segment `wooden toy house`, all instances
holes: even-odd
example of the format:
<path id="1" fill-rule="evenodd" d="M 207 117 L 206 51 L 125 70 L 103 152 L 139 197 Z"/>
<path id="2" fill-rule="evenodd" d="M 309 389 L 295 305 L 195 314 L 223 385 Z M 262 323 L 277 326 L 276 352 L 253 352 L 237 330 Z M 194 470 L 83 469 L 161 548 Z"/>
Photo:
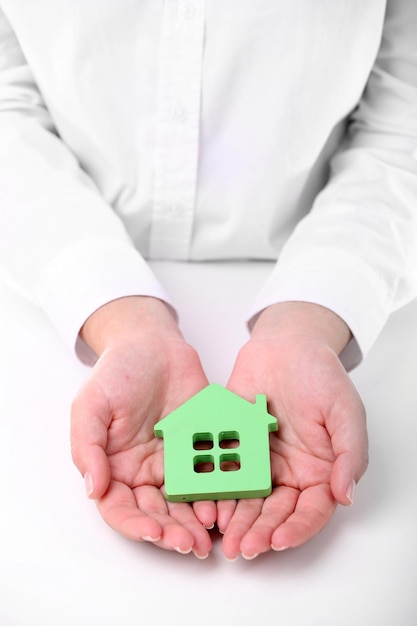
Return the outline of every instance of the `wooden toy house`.
<path id="1" fill-rule="evenodd" d="M 268 413 L 266 395 L 256 395 L 256 403 L 249 402 L 217 384 L 210 384 L 155 425 L 155 436 L 164 438 L 164 469 L 166 498 L 172 502 L 262 497 L 269 495 L 272 489 L 270 462 L 269 433 L 278 429 L 277 419 Z"/>

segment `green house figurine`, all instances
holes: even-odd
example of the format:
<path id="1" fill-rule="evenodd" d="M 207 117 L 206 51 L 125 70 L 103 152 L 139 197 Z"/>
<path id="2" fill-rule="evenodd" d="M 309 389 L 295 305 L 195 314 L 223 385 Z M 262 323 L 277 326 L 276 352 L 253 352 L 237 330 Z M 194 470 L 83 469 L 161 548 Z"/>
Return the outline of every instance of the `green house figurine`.
<path id="1" fill-rule="evenodd" d="M 278 429 L 277 419 L 267 412 L 266 395 L 256 395 L 256 403 L 249 402 L 218 384 L 210 384 L 156 424 L 154 430 L 156 437 L 164 438 L 164 470 L 166 499 L 172 502 L 188 502 L 200 500 L 214 500 L 265 497 L 270 494 L 272 489 L 269 441 L 269 433 Z"/>

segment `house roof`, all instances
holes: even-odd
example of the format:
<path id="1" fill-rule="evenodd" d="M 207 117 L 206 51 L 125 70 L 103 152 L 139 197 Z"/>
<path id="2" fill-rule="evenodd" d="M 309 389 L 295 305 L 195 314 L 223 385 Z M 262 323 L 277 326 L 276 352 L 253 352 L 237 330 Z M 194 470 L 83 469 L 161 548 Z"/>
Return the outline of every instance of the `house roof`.
<path id="1" fill-rule="evenodd" d="M 178 429 L 191 427 L 195 429 L 208 420 L 213 426 L 217 421 L 218 425 L 224 422 L 226 416 L 229 426 L 236 422 L 240 427 L 244 426 L 245 418 L 250 418 L 251 426 L 255 425 L 252 418 L 256 417 L 256 425 L 265 424 L 270 432 L 277 430 L 277 421 L 275 417 L 268 413 L 266 396 L 262 394 L 257 395 L 255 404 L 250 402 L 218 384 L 213 383 L 203 389 L 157 423 L 155 427 L 155 436 L 162 437 L 164 432 L 168 433 L 174 429 L 178 433 Z"/>

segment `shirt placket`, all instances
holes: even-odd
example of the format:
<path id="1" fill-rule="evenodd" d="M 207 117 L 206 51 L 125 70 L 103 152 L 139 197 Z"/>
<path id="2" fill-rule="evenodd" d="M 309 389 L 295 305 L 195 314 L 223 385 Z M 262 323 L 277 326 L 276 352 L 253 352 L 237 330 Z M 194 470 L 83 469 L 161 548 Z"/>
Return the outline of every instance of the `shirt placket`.
<path id="1" fill-rule="evenodd" d="M 205 0 L 166 0 L 164 4 L 164 12 L 161 36 L 158 103 L 155 159 L 153 211 L 150 238 L 149 254 L 151 258 L 188 259 L 192 232 L 195 201 L 199 143 L 202 68 L 205 24 Z"/>

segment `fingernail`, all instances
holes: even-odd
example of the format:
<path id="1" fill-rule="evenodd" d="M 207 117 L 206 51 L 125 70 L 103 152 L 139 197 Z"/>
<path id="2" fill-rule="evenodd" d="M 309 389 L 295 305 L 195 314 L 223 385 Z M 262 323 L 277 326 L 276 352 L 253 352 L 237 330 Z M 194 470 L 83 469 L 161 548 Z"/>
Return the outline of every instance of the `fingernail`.
<path id="1" fill-rule="evenodd" d="M 148 536 L 144 536 L 142 537 L 143 541 L 144 541 L 153 543 L 159 541 L 161 538 L 161 536 L 155 537 L 155 538 Z"/>
<path id="2" fill-rule="evenodd" d="M 87 497 L 90 497 L 92 494 L 94 489 L 92 477 L 90 473 L 86 472 L 84 476 L 84 481 L 85 489 Z"/>
<path id="3" fill-rule="evenodd" d="M 186 549 L 184 550 L 178 547 L 173 548 L 179 553 L 184 555 L 187 554 L 191 553 L 192 549 L 193 548 Z"/>
<path id="4" fill-rule="evenodd" d="M 212 530 L 214 528 L 215 524 L 213 523 L 214 524 L 207 526 L 206 524 L 205 527 L 207 530 Z"/>
<path id="5" fill-rule="evenodd" d="M 355 486 L 356 484 L 354 480 L 352 480 L 349 484 L 346 494 L 347 499 L 348 499 L 351 505 L 353 504 L 354 494 Z"/>
<path id="6" fill-rule="evenodd" d="M 252 560 L 256 558 L 259 554 L 260 553 L 253 554 L 255 555 L 250 555 L 250 556 L 243 553 L 242 552 L 242 557 L 246 560 Z"/>
<path id="7" fill-rule="evenodd" d="M 284 551 L 288 549 L 290 547 L 288 546 L 277 546 L 271 545 L 272 550 L 277 551 Z"/>
<path id="8" fill-rule="evenodd" d="M 208 558 L 209 554 L 209 553 L 202 555 L 200 555 L 193 551 L 194 554 L 196 558 L 200 559 L 198 560 L 203 560 Z"/>
<path id="9" fill-rule="evenodd" d="M 229 557 L 225 556 L 225 559 L 230 562 L 233 562 L 237 560 L 239 555 L 234 556 L 236 557 Z"/>

